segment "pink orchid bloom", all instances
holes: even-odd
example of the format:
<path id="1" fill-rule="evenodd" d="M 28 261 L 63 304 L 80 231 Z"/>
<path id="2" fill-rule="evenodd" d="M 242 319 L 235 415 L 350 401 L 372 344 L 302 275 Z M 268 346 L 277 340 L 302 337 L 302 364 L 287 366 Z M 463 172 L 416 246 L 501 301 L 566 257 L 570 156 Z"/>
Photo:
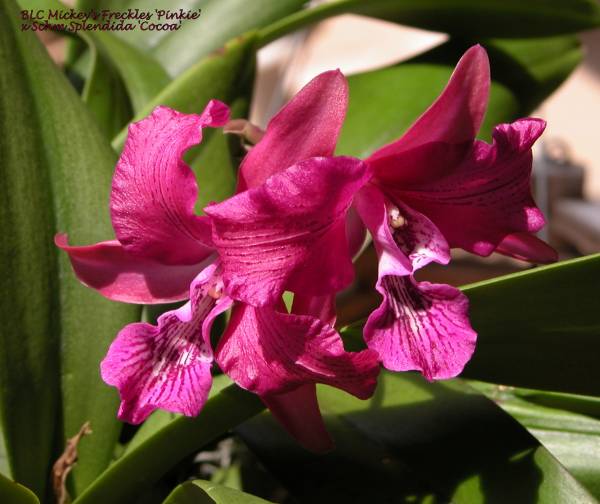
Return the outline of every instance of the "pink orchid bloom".
<path id="1" fill-rule="evenodd" d="M 263 137 L 244 159 L 240 171 L 239 187 L 250 191 L 206 210 L 212 218 L 214 243 L 222 259 L 224 281 L 236 298 L 254 305 L 270 304 L 281 295 L 283 283 L 305 307 L 315 310 L 325 307 L 318 316 L 325 320 L 334 318 L 334 292 L 350 282 L 350 256 L 360 248 L 365 225 L 371 233 L 379 258 L 379 277 L 376 287 L 383 297 L 383 303 L 370 316 L 363 332 L 368 347 L 377 351 L 384 366 L 394 371 L 419 370 L 427 379 L 444 379 L 458 375 L 474 351 L 476 336 L 468 321 L 468 299 L 455 287 L 415 281 L 412 273 L 433 261 L 446 265 L 450 259 L 450 247 L 459 247 L 482 256 L 494 251 L 539 263 L 556 260 L 555 251 L 533 235 L 545 222 L 530 193 L 531 147 L 544 129 L 543 120 L 525 119 L 495 127 L 492 146 L 476 139 L 487 105 L 490 83 L 489 64 L 485 50 L 477 45 L 465 53 L 440 97 L 400 139 L 378 150 L 366 160 L 370 173 L 354 197 L 354 204 L 345 215 L 345 233 L 340 213 L 336 226 L 323 231 L 321 244 L 305 243 L 313 251 L 314 267 L 328 265 L 324 273 L 281 276 L 275 266 L 293 261 L 294 251 L 271 246 L 273 242 L 248 240 L 248 229 L 277 206 L 261 203 L 265 198 L 254 198 L 252 188 L 288 166 L 314 156 L 332 156 L 346 112 L 348 97 L 347 81 L 339 71 L 322 73 L 301 90 L 270 122 Z M 309 190 L 308 194 L 331 190 L 331 183 Z M 256 283 L 257 278 L 273 277 L 273 283 Z M 244 207 L 243 218 L 235 211 Z M 290 216 L 289 225 L 294 226 L 294 218 Z M 295 269 L 282 267 L 288 273 Z"/>
<path id="2" fill-rule="evenodd" d="M 225 104 L 212 100 L 201 115 L 188 115 L 158 106 L 149 117 L 130 126 L 127 141 L 114 173 L 110 207 L 116 240 L 80 247 L 69 246 L 65 235 L 56 236 L 57 245 L 67 252 L 79 280 L 113 300 L 148 304 L 190 299 L 183 307 L 160 315 L 157 326 L 145 323 L 130 324 L 119 332 L 100 368 L 103 380 L 119 389 L 121 400 L 119 419 L 139 424 L 157 407 L 195 417 L 206 401 L 212 382 L 211 369 L 214 361 L 240 386 L 259 395 L 292 435 L 311 450 L 324 451 L 332 446 L 318 411 L 315 383 L 326 383 L 364 399 L 373 393 L 380 367 L 375 351 L 345 352 L 341 339 L 328 320 L 321 320 L 299 299 L 290 315 L 282 304 L 282 291 L 299 289 L 315 295 L 343 287 L 353 279 L 350 259 L 342 273 L 319 260 L 314 251 L 324 250 L 335 240 L 345 243 L 343 218 L 355 192 L 364 185 L 369 176 L 366 165 L 357 159 L 310 156 L 248 186 L 231 199 L 207 209 L 213 218 L 193 215 L 198 189 L 192 172 L 181 158 L 188 148 L 201 142 L 203 126 L 216 127 L 226 124 L 230 113 Z M 256 267 L 242 283 L 224 272 L 237 262 L 253 267 L 243 254 L 236 256 L 235 247 L 250 246 L 260 254 L 260 264 L 270 266 L 265 272 Z M 244 236 L 225 230 L 223 236 L 232 243 L 233 253 L 221 248 L 216 252 L 214 220 L 233 215 L 237 232 L 241 229 Z M 214 318 L 231 307 L 232 316 L 215 353 L 210 345 L 210 330 Z M 239 293 L 255 293 L 246 298 Z"/>
<path id="3" fill-rule="evenodd" d="M 372 234 L 379 259 L 379 277 L 376 287 L 383 297 L 383 302 L 370 316 L 364 329 L 364 337 L 368 347 L 378 352 L 385 367 L 394 371 L 418 370 L 429 380 L 450 378 L 460 373 L 474 351 L 476 336 L 468 320 L 468 300 L 459 290 L 450 286 L 416 282 L 413 272 L 433 261 L 446 265 L 450 259 L 450 247 L 459 247 L 484 257 L 494 251 L 534 262 L 551 262 L 556 260 L 556 252 L 532 234 L 544 226 L 544 217 L 533 201 L 530 188 L 532 161 L 531 147 L 546 127 L 543 120 L 528 118 L 494 127 L 492 145 L 475 139 L 483 120 L 488 101 L 490 82 L 489 63 L 485 49 L 474 45 L 461 59 L 441 95 L 401 138 L 374 152 L 366 161 L 374 175 L 372 181 L 356 197 L 357 211 Z"/>

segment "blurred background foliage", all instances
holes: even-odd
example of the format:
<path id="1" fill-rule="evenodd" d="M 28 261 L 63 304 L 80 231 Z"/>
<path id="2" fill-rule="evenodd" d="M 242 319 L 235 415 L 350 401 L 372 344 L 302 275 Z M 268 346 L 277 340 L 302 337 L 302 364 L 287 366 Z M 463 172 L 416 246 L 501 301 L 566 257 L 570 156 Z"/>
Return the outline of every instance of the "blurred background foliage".
<path id="1" fill-rule="evenodd" d="M 1 409 L 0 502 L 54 502 L 53 467 L 69 439 L 89 420 L 93 431 L 78 446 L 79 458 L 66 483 L 75 503 L 198 503 L 321 502 L 592 503 L 600 496 L 600 369 L 596 364 L 600 343 L 598 300 L 599 256 L 590 256 L 539 269 L 495 256 L 485 262 L 457 253 L 451 267 L 430 266 L 420 278 L 463 286 L 470 299 L 472 323 L 480 335 L 478 349 L 463 378 L 432 384 L 411 373 L 383 375 L 375 397 L 361 402 L 335 389 L 319 387 L 319 401 L 338 448 L 324 457 L 305 453 L 273 422 L 258 399 L 218 376 L 209 402 L 197 420 L 157 411 L 138 429 L 116 421 L 117 393 L 99 380 L 98 365 L 114 335 L 123 324 L 140 319 L 143 308 L 109 302 L 76 282 L 67 260 L 51 244 L 54 233 L 68 230 L 73 243 L 91 243 L 112 236 L 107 206 L 112 169 L 125 140 L 127 124 L 148 114 L 158 103 L 186 112 L 199 112 L 211 97 L 230 103 L 235 118 L 252 116 L 262 126 L 299 86 L 319 71 L 312 68 L 307 78 L 291 73 L 325 23 L 349 14 L 381 20 L 382 27 L 399 25 L 432 31 L 441 37 L 429 48 L 398 58 L 390 46 L 391 61 L 348 72 L 351 96 L 348 114 L 337 152 L 362 157 L 403 132 L 439 94 L 461 54 L 473 43 L 482 43 L 490 55 L 493 81 L 491 101 L 480 137 L 488 140 L 493 125 L 532 113 L 571 75 L 584 56 L 579 33 L 600 27 L 600 6 L 596 0 L 337 0 L 307 4 L 304 0 L 77 0 L 75 9 L 202 9 L 200 20 L 184 22 L 178 31 L 40 33 L 55 62 L 32 31 L 21 31 L 20 9 L 69 9 L 55 0 L 0 0 L 0 138 L 1 200 L 0 403 Z M 565 259 L 600 250 L 589 227 L 590 203 L 582 199 L 581 170 L 550 149 L 537 157 L 535 190 L 551 217 L 549 238 Z M 207 203 L 231 195 L 243 150 L 239 142 L 212 130 L 200 147 L 185 154 L 200 183 L 199 211 Z M 374 251 L 369 247 L 357 262 L 357 282 L 339 297 L 339 326 L 349 349 L 361 346 L 361 321 L 380 301 L 372 287 L 376 277 Z M 355 62 L 361 55 L 343 45 L 329 51 Z M 374 40 L 359 38 L 367 56 Z M 161 310 L 143 310 L 151 321 Z"/>

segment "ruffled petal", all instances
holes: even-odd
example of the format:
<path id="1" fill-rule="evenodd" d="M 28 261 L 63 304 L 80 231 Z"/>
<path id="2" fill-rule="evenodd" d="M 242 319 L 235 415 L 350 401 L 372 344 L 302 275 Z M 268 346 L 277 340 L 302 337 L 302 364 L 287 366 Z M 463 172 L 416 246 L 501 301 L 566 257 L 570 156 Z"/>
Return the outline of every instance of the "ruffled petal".
<path id="1" fill-rule="evenodd" d="M 345 351 L 340 336 L 332 327 L 313 317 L 286 314 L 275 311 L 272 307 L 256 308 L 241 303 L 234 307 L 230 321 L 217 349 L 216 360 L 223 371 L 243 388 L 263 396 L 290 392 L 300 386 L 309 383 L 324 383 L 341 389 L 362 399 L 369 397 L 374 390 L 379 369 L 376 353 L 369 350 L 356 353 Z"/>
<path id="2" fill-rule="evenodd" d="M 385 189 L 394 201 L 401 201 L 427 216 L 440 230 L 452 247 L 459 247 L 483 256 L 490 255 L 506 236 L 516 233 L 538 231 L 544 224 L 544 217 L 533 201 L 530 188 L 530 178 L 532 163 L 531 146 L 544 130 L 545 122 L 538 119 L 522 119 L 511 124 L 501 124 L 494 129 L 492 145 L 477 141 L 469 154 L 454 170 L 450 171 L 442 178 L 416 184 Z"/>
<path id="3" fill-rule="evenodd" d="M 498 246 L 495 251 L 501 254 L 525 261 L 542 264 L 554 263 L 558 260 L 558 252 L 545 242 L 533 235 L 525 233 L 517 233 L 505 236 Z"/>
<path id="4" fill-rule="evenodd" d="M 124 250 L 121 244 L 115 240 L 84 246 L 69 246 L 67 234 L 58 234 L 55 238 L 55 244 L 68 253 L 73 269 L 78 279 L 87 286 L 96 290 L 101 294 L 111 300 L 139 304 L 156 304 L 180 301 L 189 297 L 189 285 L 199 272 L 212 260 L 211 256 L 205 258 L 201 263 L 188 265 L 166 265 L 150 259 L 133 256 Z"/>
<path id="5" fill-rule="evenodd" d="M 274 416 L 282 425 L 304 448 L 316 453 L 326 453 L 334 448 L 333 440 L 327 431 L 320 412 L 316 394 L 316 387 L 314 383 L 309 383 L 286 393 L 260 397 Z"/>
<path id="6" fill-rule="evenodd" d="M 400 185 L 436 179 L 464 156 L 479 130 L 485 114 L 489 94 L 490 82 L 489 62 L 486 51 L 478 45 L 469 49 L 463 56 L 457 65 L 446 87 L 439 97 L 399 140 L 385 146 L 374 153 L 367 161 L 379 179 L 388 184 Z"/>
<path id="7" fill-rule="evenodd" d="M 229 108 L 219 101 L 211 100 L 201 115 L 193 114 L 187 115 L 162 106 L 155 108 L 151 115 L 130 126 L 124 149 L 117 165 L 113 179 L 110 208 L 113 225 L 117 237 L 127 251 L 134 255 L 153 259 L 168 264 L 191 264 L 199 262 L 210 249 L 210 225 L 207 218 L 194 215 L 194 207 L 198 192 L 195 176 L 182 157 L 187 148 L 202 142 L 202 127 L 217 127 L 226 123 L 229 116 Z"/>
<path id="8" fill-rule="evenodd" d="M 402 203 L 393 204 L 377 187 L 368 184 L 357 194 L 355 205 L 361 218 L 371 233 L 379 259 L 379 277 L 386 275 L 408 275 L 433 261 L 446 265 L 450 260 L 450 254 L 449 247 L 444 237 L 434 224 L 425 216 Z"/>
<path id="9" fill-rule="evenodd" d="M 364 337 L 368 347 L 378 353 L 383 364 L 389 370 L 397 371 L 418 370 L 429 380 L 446 379 L 458 375 L 470 358 L 475 348 L 476 334 L 471 327 L 468 318 L 468 299 L 459 290 L 451 286 L 424 282 L 418 283 L 410 276 L 398 276 L 388 275 L 379 279 L 377 289 L 384 297 L 382 304 L 370 316 L 364 329 Z"/>
<path id="10" fill-rule="evenodd" d="M 365 165 L 360 160 L 344 157 L 310 158 L 271 177 L 261 186 L 236 195 L 221 203 L 206 207 L 205 211 L 211 218 L 213 229 L 213 240 L 222 261 L 226 291 L 233 298 L 257 306 L 276 304 L 285 289 L 307 295 L 324 295 L 345 288 L 353 279 L 353 270 L 345 230 L 345 216 L 355 193 L 370 178 Z"/>
<path id="11" fill-rule="evenodd" d="M 267 127 L 265 136 L 245 157 L 240 168 L 238 191 L 256 187 L 272 175 L 308 158 L 332 155 L 345 117 L 348 99 L 348 88 L 346 80 L 340 70 L 324 72 L 312 80 L 298 93 L 272 118 Z"/>
<path id="12" fill-rule="evenodd" d="M 136 424 L 142 422 L 153 411 L 158 408 L 190 416 L 197 415 L 207 399 L 212 382 L 211 369 L 213 354 L 210 343 L 210 326 L 215 317 L 230 305 L 230 299 L 219 297 L 222 287 L 216 265 L 211 265 L 198 275 L 190 287 L 190 301 L 177 310 L 166 312 L 158 318 L 158 327 L 145 323 L 130 324 L 119 332 L 101 365 L 102 378 L 108 384 L 118 388 L 122 400 L 118 415 L 121 420 Z"/>

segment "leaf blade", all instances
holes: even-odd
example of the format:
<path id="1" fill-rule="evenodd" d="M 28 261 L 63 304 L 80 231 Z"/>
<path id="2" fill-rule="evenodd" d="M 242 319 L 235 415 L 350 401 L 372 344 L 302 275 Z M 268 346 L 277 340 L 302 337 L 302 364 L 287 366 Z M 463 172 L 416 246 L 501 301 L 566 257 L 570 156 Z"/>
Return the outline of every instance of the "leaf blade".
<path id="1" fill-rule="evenodd" d="M 53 244 L 53 235 L 59 231 L 69 231 L 76 243 L 88 243 L 111 237 L 112 233 L 107 208 L 114 153 L 71 86 L 57 69 L 32 33 L 19 31 L 17 7 L 12 0 L 2 0 L 2 60 L 8 72 L 3 72 L 2 89 L 3 186 L 2 225 L 7 237 L 2 246 L 2 262 L 11 266 L 2 283 L 2 317 L 5 321 L 0 368 L 2 372 L 2 417 L 13 476 L 24 483 L 41 497 L 45 496 L 50 466 L 63 449 L 65 436 L 72 436 L 86 420 L 91 420 L 95 433 L 80 445 L 80 463 L 73 472 L 76 491 L 84 486 L 108 464 L 120 427 L 114 413 L 118 402 L 116 394 L 100 381 L 98 363 L 118 329 L 138 316 L 139 308 L 111 303 L 78 283 L 64 254 L 59 255 Z M 89 338 L 85 331 L 92 327 L 94 338 Z"/>
<path id="2" fill-rule="evenodd" d="M 194 480 L 179 485 L 166 499 L 162 504 L 263 504 L 268 504 L 268 501 L 240 491 L 229 488 L 225 486 L 217 485 L 209 481 L 199 480 Z"/>
<path id="3" fill-rule="evenodd" d="M 75 500 L 73 504 L 92 504 L 98 502 L 108 502 L 116 504 L 127 504 L 146 487 L 157 481 L 168 469 L 188 455 L 193 453 L 218 436 L 247 419 L 262 411 L 265 407 L 258 397 L 234 386 L 229 386 L 209 400 L 204 407 L 199 417 L 195 418 L 182 417 L 174 420 L 129 451 L 108 468 L 86 491 Z"/>

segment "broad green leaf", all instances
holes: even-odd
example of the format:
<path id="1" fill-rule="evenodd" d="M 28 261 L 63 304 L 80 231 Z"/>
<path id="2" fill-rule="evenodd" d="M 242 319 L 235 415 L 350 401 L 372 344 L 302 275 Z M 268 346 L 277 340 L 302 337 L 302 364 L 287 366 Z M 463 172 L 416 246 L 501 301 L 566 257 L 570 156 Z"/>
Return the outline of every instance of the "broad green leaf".
<path id="1" fill-rule="evenodd" d="M 25 487 L 7 478 L 0 474 L 0 502 L 8 504 L 39 504 L 39 501 L 35 494 Z"/>
<path id="2" fill-rule="evenodd" d="M 544 397 L 544 392 L 480 383 L 476 383 L 472 385 L 489 397 L 523 425 L 581 482 L 594 494 L 596 498 L 600 498 L 600 420 L 583 415 L 555 408 L 546 407 L 527 400 L 530 396 Z M 578 400 L 585 404 L 592 400 L 597 404 L 600 399 L 582 397 Z M 579 399 L 572 395 L 569 402 L 572 405 Z"/>
<path id="3" fill-rule="evenodd" d="M 524 115 L 530 112 L 540 104 L 564 82 L 583 59 L 583 50 L 579 39 L 574 36 L 558 36 L 535 39 L 497 39 L 483 42 L 492 54 L 492 75 L 497 79 L 515 92 L 521 104 L 520 113 Z"/>
<path id="4" fill-rule="evenodd" d="M 399 137 L 427 108 L 437 97 L 444 87 L 460 57 L 470 44 L 451 41 L 413 59 L 394 66 L 349 77 L 350 93 L 350 102 L 347 116 L 338 145 L 337 153 L 365 157 L 381 146 Z M 480 136 L 488 140 L 493 126 L 526 115 L 565 80 L 581 59 L 581 50 L 578 41 L 572 37 L 559 37 L 549 40 L 552 50 L 546 50 L 543 41 L 489 41 L 484 44 L 489 54 L 493 80 L 489 105 Z"/>
<path id="5" fill-rule="evenodd" d="M 181 8 L 187 10 L 202 9 L 200 18 L 196 20 L 183 21 L 180 28 L 175 31 L 146 31 L 136 30 L 128 32 L 117 32 L 121 38 L 141 49 L 148 51 L 166 68 L 170 75 L 177 76 L 201 59 L 218 50 L 228 41 L 248 31 L 265 26 L 299 9 L 305 4 L 305 0 L 253 0 L 249 2 L 245 0 L 180 0 L 166 3 L 162 0 L 131 0 L 124 2 L 119 0 L 112 2 L 111 7 L 120 10 L 126 8 L 139 8 L 145 11 L 151 11 L 155 9 L 175 11 Z"/>
<path id="6" fill-rule="evenodd" d="M 209 56 L 198 63 L 173 81 L 141 110 L 136 115 L 134 121 L 146 117 L 157 105 L 165 105 L 186 113 L 198 113 L 204 108 L 210 99 L 219 99 L 227 103 L 239 96 L 247 96 L 250 90 L 254 67 L 254 45 L 255 37 L 252 33 L 228 43 L 220 53 Z M 113 140 L 113 146 L 117 151 L 121 150 L 128 132 L 124 130 Z"/>
<path id="7" fill-rule="evenodd" d="M 600 345 L 600 319 L 598 315 L 598 279 L 600 275 L 600 254 L 598 254 L 506 276 L 465 287 L 464 291 L 470 299 L 470 319 L 479 336 L 476 352 L 462 375 L 466 377 L 502 384 L 591 395 L 600 395 L 600 368 L 597 362 L 598 349 Z"/>
<path id="8" fill-rule="evenodd" d="M 511 390 L 516 396 L 534 404 L 551 408 L 559 409 L 600 419 L 600 397 L 586 396 L 582 395 L 562 393 L 520 388 L 512 388 Z"/>
<path id="9" fill-rule="evenodd" d="M 176 488 L 162 504 L 268 504 L 268 501 L 243 492 L 202 480 L 197 480 L 184 483 Z"/>
<path id="10" fill-rule="evenodd" d="M 181 415 L 176 414 L 163 410 L 156 410 L 142 425 L 131 440 L 127 445 L 124 454 L 126 454 L 135 449 L 176 419 L 181 418 Z M 233 383 L 225 374 L 214 377 L 209 396 L 211 398 L 217 395 L 228 386 Z"/>
<path id="11" fill-rule="evenodd" d="M 263 410 L 264 406 L 258 397 L 232 385 L 224 389 L 209 400 L 197 418 L 181 417 L 169 423 L 163 428 L 126 453 L 109 467 L 73 504 L 94 504 L 98 503 L 127 504 L 159 480 L 162 475 L 185 457 L 196 452 L 222 434 Z"/>
<path id="12" fill-rule="evenodd" d="M 85 81 L 82 97 L 88 108 L 93 114 L 106 138 L 111 138 L 125 126 L 132 115 L 131 105 L 126 89 L 120 76 L 106 57 L 99 53 L 94 44 L 90 42 L 89 51 L 90 59 L 89 63 L 90 69 L 88 77 Z"/>
<path id="13" fill-rule="evenodd" d="M 133 107 L 134 113 L 138 111 L 152 98 L 157 94 L 169 83 L 170 79 L 161 65 L 149 54 L 128 43 L 114 35 L 115 32 L 99 31 L 78 31 L 77 35 L 86 42 L 91 51 L 102 55 L 104 62 L 112 67 L 109 71 L 117 71 L 126 88 Z M 50 10 L 69 10 L 66 6 L 57 0 L 18 0 L 23 9 L 43 10 L 47 16 Z M 50 24 L 65 24 L 63 20 L 47 19 Z M 94 24 L 95 20 L 88 20 L 89 23 Z"/>
<path id="14" fill-rule="evenodd" d="M 299 502 L 315 504 L 337 502 L 451 502 L 458 504 L 529 502 L 560 504 L 566 502 L 593 503 L 597 501 L 524 428 L 492 402 L 460 380 L 430 383 L 415 374 L 383 372 L 375 396 L 367 401 L 360 401 L 334 388 L 318 387 L 319 400 L 328 428 L 336 440 L 337 449 L 326 456 L 311 455 L 300 448 L 265 414 L 241 425 L 238 430 L 250 447 Z"/>
<path id="15" fill-rule="evenodd" d="M 0 78 L 0 141 L 2 180 L 1 217 L 3 239 L 0 246 L 0 262 L 6 267 L 2 276 L 0 309 L 3 322 L 0 349 L 2 423 L 13 477 L 41 496 L 45 495 L 51 465 L 63 449 L 65 436 L 73 436 L 85 421 L 90 420 L 95 433 L 81 441 L 79 463 L 73 472 L 75 490 L 82 488 L 108 464 L 120 427 L 114 416 L 118 402 L 115 392 L 100 381 L 98 366 L 110 341 L 124 324 L 136 318 L 138 308 L 109 302 L 80 284 L 73 275 L 67 257 L 53 246 L 55 232 L 68 231 L 73 243 L 90 243 L 112 237 L 107 205 L 114 154 L 81 101 L 32 32 L 20 32 L 18 9 L 12 0 L 1 0 L 0 5 L 0 60 L 4 63 Z"/>
<path id="16" fill-rule="evenodd" d="M 468 378 L 507 385 L 600 396 L 600 371 L 596 356 L 600 347 L 600 319 L 598 315 L 597 285 L 600 274 L 600 253 L 504 276 L 463 287 L 463 292 L 468 296 L 470 303 L 469 317 L 478 337 L 475 353 L 461 375 Z M 600 404 L 594 399 L 571 398 L 563 393 L 530 400 L 564 409 L 577 408 L 572 411 L 600 417 Z M 354 350 L 363 345 L 361 335 L 363 322 L 359 322 L 340 330 Z"/>
<path id="17" fill-rule="evenodd" d="M 84 33 L 83 36 L 89 38 L 96 47 L 112 64 L 122 78 L 131 100 L 134 112 L 138 112 L 165 87 L 169 84 L 170 80 L 165 70 L 152 56 L 121 40 L 109 32 L 94 32 Z"/>
<path id="18" fill-rule="evenodd" d="M 594 0 L 532 0 L 525 2 L 518 0 L 454 0 L 450 3 L 446 0 L 333 0 L 315 7 L 298 12 L 280 20 L 262 30 L 260 36 L 262 45 L 293 31 L 315 22 L 340 14 L 351 13 L 364 15 L 425 29 L 449 33 L 462 38 L 503 37 L 538 37 L 572 33 L 600 26 L 600 5 Z"/>

